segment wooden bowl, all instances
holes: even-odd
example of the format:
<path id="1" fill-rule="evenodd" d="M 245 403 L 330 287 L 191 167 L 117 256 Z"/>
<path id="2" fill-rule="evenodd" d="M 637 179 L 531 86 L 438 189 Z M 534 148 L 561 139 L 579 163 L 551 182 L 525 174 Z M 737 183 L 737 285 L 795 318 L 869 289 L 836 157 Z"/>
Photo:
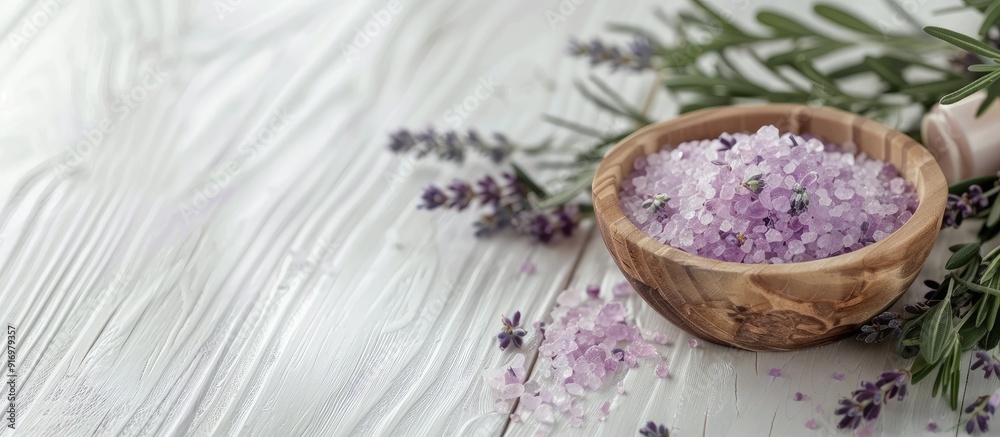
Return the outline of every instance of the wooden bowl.
<path id="1" fill-rule="evenodd" d="M 947 199 L 947 185 L 941 170 L 929 152 L 913 139 L 872 120 L 836 109 L 782 104 L 715 108 L 698 111 L 640 129 L 615 146 L 600 163 L 592 188 L 595 213 L 603 240 L 618 266 L 639 294 L 664 317 L 692 334 L 713 342 L 756 351 L 787 351 L 828 343 L 850 334 L 892 305 L 910 286 L 936 241 Z M 840 144 L 852 141 L 872 158 L 892 162 L 903 177 L 914 185 L 920 202 L 911 219 L 886 238 L 857 251 L 814 261 L 783 264 L 747 264 L 726 262 L 697 256 L 663 244 L 645 234 L 625 217 L 619 206 L 619 192 L 623 181 L 631 174 L 635 158 L 687 141 L 717 138 L 722 132 L 754 132 L 763 125 L 776 125 L 781 132 L 810 133 Z"/>

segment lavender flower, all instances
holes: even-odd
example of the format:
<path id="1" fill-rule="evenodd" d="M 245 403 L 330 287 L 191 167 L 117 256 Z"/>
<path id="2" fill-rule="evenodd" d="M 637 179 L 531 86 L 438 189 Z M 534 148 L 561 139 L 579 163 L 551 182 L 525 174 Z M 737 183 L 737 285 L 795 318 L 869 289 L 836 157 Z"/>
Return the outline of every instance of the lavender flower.
<path id="1" fill-rule="evenodd" d="M 942 224 L 942 227 L 959 227 L 965 218 L 975 214 L 990 204 L 982 189 L 979 185 L 971 185 L 966 192 L 961 195 L 949 194 Z"/>
<path id="2" fill-rule="evenodd" d="M 478 181 L 476 183 L 478 187 L 479 199 L 482 205 L 491 205 L 495 207 L 499 206 L 502 196 L 502 190 L 501 188 L 492 177 L 487 175 Z"/>
<path id="3" fill-rule="evenodd" d="M 445 205 L 448 201 L 448 196 L 439 188 L 431 184 L 430 186 L 426 187 L 421 197 L 425 203 L 417 208 L 432 210 L 440 206 Z"/>
<path id="4" fill-rule="evenodd" d="M 606 44 L 596 39 L 588 44 L 575 40 L 571 40 L 568 45 L 568 53 L 572 56 L 589 57 L 591 65 L 595 66 L 600 64 L 607 63 L 611 66 L 612 70 L 616 70 L 620 68 L 627 68 L 637 72 L 651 68 L 654 49 L 649 40 L 640 36 L 638 36 L 624 48 Z"/>
<path id="5" fill-rule="evenodd" d="M 894 339 L 902 335 L 902 318 L 900 314 L 888 311 L 877 316 L 868 324 L 862 326 L 860 335 L 859 333 L 856 339 L 871 343 L 875 343 L 883 341 L 891 335 Z"/>
<path id="6" fill-rule="evenodd" d="M 974 402 L 965 409 L 965 413 L 972 415 L 967 422 L 965 428 L 968 434 L 972 434 L 978 425 L 979 430 L 984 433 L 988 432 L 989 428 L 988 423 L 991 418 L 995 414 L 997 405 L 1000 404 L 1000 396 L 995 394 L 992 396 L 981 396 Z"/>
<path id="7" fill-rule="evenodd" d="M 669 432 L 664 425 L 658 425 L 652 421 L 648 421 L 645 427 L 639 429 L 639 434 L 646 437 L 669 437 Z"/>
<path id="8" fill-rule="evenodd" d="M 762 174 L 758 173 L 747 177 L 742 184 L 743 187 L 756 194 L 761 193 L 765 185 Z"/>
<path id="9" fill-rule="evenodd" d="M 806 211 L 809 204 L 809 197 L 804 188 L 800 184 L 796 183 L 793 187 L 794 195 L 791 200 L 789 214 L 798 215 Z"/>
<path id="10" fill-rule="evenodd" d="M 448 205 L 449 208 L 454 208 L 460 211 L 468 207 L 471 202 L 477 196 L 470 184 L 456 179 L 448 188 L 454 193 Z"/>
<path id="11" fill-rule="evenodd" d="M 600 293 L 600 287 L 596 285 L 592 284 L 588 284 L 586 288 L 586 291 L 587 295 L 591 298 L 598 298 Z"/>
<path id="12" fill-rule="evenodd" d="M 548 243 L 557 235 L 562 235 L 565 237 L 570 237 L 578 226 L 580 218 L 578 208 L 571 205 L 567 205 L 553 210 L 541 212 L 520 220 L 523 224 L 518 226 L 523 233 L 533 236 L 538 241 L 544 243 Z"/>
<path id="13" fill-rule="evenodd" d="M 652 213 L 656 213 L 669 202 L 670 198 L 666 194 L 660 193 L 654 195 L 650 198 L 644 201 L 641 205 L 642 208 L 646 209 Z"/>
<path id="14" fill-rule="evenodd" d="M 864 221 L 860 226 L 861 234 L 858 241 L 861 244 L 865 245 L 875 243 L 875 239 L 871 236 L 869 234 L 870 225 L 868 221 Z"/>
<path id="15" fill-rule="evenodd" d="M 908 374 L 904 371 L 888 371 L 882 373 L 875 382 L 864 381 L 860 383 L 861 389 L 853 391 L 851 398 L 842 398 L 839 402 L 840 407 L 834 411 L 835 415 L 844 415 L 837 425 L 838 429 L 856 429 L 863 421 L 871 421 L 877 418 L 885 402 L 893 398 L 902 401 L 907 391 L 906 379 Z"/>
<path id="16" fill-rule="evenodd" d="M 620 348 L 613 348 L 611 352 L 611 357 L 618 361 L 623 361 L 624 359 L 624 350 Z"/>
<path id="17" fill-rule="evenodd" d="M 499 346 L 502 351 L 512 344 L 517 348 L 521 348 L 523 342 L 523 338 L 526 334 L 525 330 L 519 327 L 520 317 L 520 312 L 516 311 L 512 319 L 505 316 L 500 317 L 503 325 L 501 332 L 497 336 L 500 342 Z"/>
<path id="18" fill-rule="evenodd" d="M 736 143 L 736 141 L 730 134 L 725 134 L 717 139 L 723 144 L 719 151 L 727 151 L 732 149 Z"/>
<path id="19" fill-rule="evenodd" d="M 982 367 L 984 371 L 984 378 L 988 379 L 995 374 L 1000 379 L 1000 362 L 985 351 L 979 350 L 973 354 L 978 359 L 972 364 L 971 369 L 974 370 Z"/>

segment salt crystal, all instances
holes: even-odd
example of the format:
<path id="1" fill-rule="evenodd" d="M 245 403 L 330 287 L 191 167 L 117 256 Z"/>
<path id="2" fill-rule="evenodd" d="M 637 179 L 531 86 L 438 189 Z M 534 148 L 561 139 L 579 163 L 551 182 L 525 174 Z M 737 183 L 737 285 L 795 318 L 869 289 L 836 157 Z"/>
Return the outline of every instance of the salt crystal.
<path id="1" fill-rule="evenodd" d="M 778 230 L 774 229 L 769 229 L 765 234 L 766 241 L 771 242 L 778 242 L 784 240 L 781 234 Z"/>
<path id="2" fill-rule="evenodd" d="M 657 353 L 654 347 L 648 343 L 641 341 L 634 341 L 629 345 L 628 350 L 637 357 L 644 357 L 654 355 Z"/>
<path id="3" fill-rule="evenodd" d="M 534 418 L 540 422 L 549 424 L 554 422 L 554 413 L 553 408 L 551 404 L 543 404 L 534 410 Z"/>
<path id="4" fill-rule="evenodd" d="M 698 341 L 695 339 L 690 339 L 688 343 L 691 348 L 697 348 L 698 346 Z"/>
<path id="5" fill-rule="evenodd" d="M 521 395 L 520 400 L 520 406 L 528 411 L 532 411 L 536 409 L 541 403 L 541 399 L 539 396 L 535 396 L 526 393 Z"/>
<path id="6" fill-rule="evenodd" d="M 654 336 L 654 341 L 662 345 L 667 345 L 670 343 L 669 339 L 665 334 L 661 332 L 657 332 Z"/>
<path id="7" fill-rule="evenodd" d="M 661 378 L 666 378 L 670 376 L 670 372 L 668 367 L 665 361 L 660 361 L 657 365 L 655 371 L 656 375 Z"/>
<path id="8" fill-rule="evenodd" d="M 782 375 L 782 370 L 779 368 L 771 368 L 769 372 L 769 376 L 773 378 L 781 377 Z"/>
<path id="9" fill-rule="evenodd" d="M 627 282 L 623 281 L 615 285 L 612 290 L 615 297 L 626 297 L 632 293 L 632 289 L 631 285 Z"/>

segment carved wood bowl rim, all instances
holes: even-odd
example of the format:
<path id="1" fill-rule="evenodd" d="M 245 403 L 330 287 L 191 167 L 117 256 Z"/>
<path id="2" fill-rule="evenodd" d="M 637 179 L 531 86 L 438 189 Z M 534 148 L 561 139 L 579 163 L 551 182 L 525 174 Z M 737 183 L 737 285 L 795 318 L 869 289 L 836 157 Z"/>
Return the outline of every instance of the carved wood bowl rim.
<path id="1" fill-rule="evenodd" d="M 863 266 L 892 250 L 903 248 L 920 248 L 914 253 L 929 253 L 941 224 L 947 197 L 947 185 L 942 172 L 931 154 L 915 140 L 876 121 L 851 113 L 832 108 L 787 104 L 764 104 L 703 109 L 644 127 L 619 142 L 608 152 L 599 164 L 592 187 L 594 211 L 603 238 L 619 267 L 647 301 L 657 296 L 649 296 L 652 290 L 641 290 L 640 284 L 655 290 L 655 281 L 645 277 L 651 273 L 635 267 L 628 272 L 621 259 L 624 255 L 632 262 L 639 258 L 633 251 L 644 252 L 663 265 L 674 265 L 689 269 L 704 269 L 728 275 L 807 275 Z M 857 144 L 859 153 L 868 147 L 860 137 L 880 138 L 889 153 L 903 156 L 911 170 L 897 168 L 902 176 L 913 184 L 918 194 L 918 206 L 913 215 L 904 225 L 881 240 L 856 251 L 817 260 L 780 264 L 753 264 L 729 262 L 698 256 L 664 244 L 644 233 L 625 216 L 619 205 L 619 191 L 623 180 L 630 175 L 635 157 L 685 141 L 707 139 L 703 138 L 681 138 L 666 145 L 660 140 L 676 131 L 699 131 L 697 126 L 724 121 L 731 124 L 738 118 L 741 125 L 750 120 L 764 120 L 774 118 L 781 132 L 809 133 L 813 122 L 818 121 L 845 129 Z M 755 350 L 769 350 L 769 346 L 737 344 L 729 339 L 714 337 L 703 332 L 695 333 L 712 341 Z M 897 290 L 883 290 L 882 293 L 892 293 L 882 311 L 902 295 L 908 287 Z M 658 312 L 676 323 L 678 317 L 686 318 L 672 308 L 668 312 L 657 308 Z M 840 332 L 836 337 L 810 344 L 822 344 L 843 336 L 846 332 Z M 620 248 L 627 248 L 626 254 L 616 253 L 611 243 Z M 789 298 L 808 300 L 808 293 L 804 293 Z M 829 140 L 841 143 L 845 141 L 824 135 Z M 888 156 L 879 157 L 869 153 L 873 157 L 891 162 Z"/>

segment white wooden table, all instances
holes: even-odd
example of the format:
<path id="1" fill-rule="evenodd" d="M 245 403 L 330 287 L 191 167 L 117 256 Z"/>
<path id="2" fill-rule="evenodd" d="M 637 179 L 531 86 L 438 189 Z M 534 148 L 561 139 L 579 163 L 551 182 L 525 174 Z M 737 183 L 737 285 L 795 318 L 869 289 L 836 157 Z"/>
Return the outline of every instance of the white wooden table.
<path id="1" fill-rule="evenodd" d="M 547 318 L 560 291 L 600 283 L 605 291 L 622 279 L 590 222 L 574 238 L 549 247 L 506 236 L 483 242 L 470 237 L 473 216 L 417 211 L 422 186 L 496 170 L 478 158 L 460 168 L 388 154 L 386 133 L 401 126 L 496 130 L 522 141 L 539 141 L 555 131 L 537 120 L 544 112 L 604 128 L 623 123 L 597 111 L 572 90 L 572 81 L 591 73 L 586 63 L 563 55 L 567 38 L 605 36 L 608 22 L 627 22 L 656 29 L 655 6 L 675 10 L 686 2 L 556 0 L 397 2 L 213 0 L 166 2 L 111 0 L 51 0 L 0 5 L 8 41 L 0 46 L 0 197 L 0 320 L 16 328 L 16 430 L 2 433 L 31 436 L 124 435 L 535 435 L 539 432 L 631 436 L 648 420 L 666 424 L 674 435 L 823 435 L 835 433 L 834 404 L 862 380 L 907 363 L 894 357 L 888 344 L 870 346 L 851 340 L 793 353 L 752 353 L 708 344 L 687 348 L 689 338 L 633 295 L 627 305 L 640 328 L 666 332 L 676 345 L 660 348 L 674 376 L 660 380 L 648 361 L 626 374 L 622 396 L 611 386 L 585 397 L 586 418 L 580 429 L 569 428 L 567 415 L 557 414 L 551 426 L 526 416 L 518 423 L 493 407 L 498 394 L 485 385 L 481 372 L 509 362 L 517 351 L 497 349 L 499 316 L 521 310 L 526 323 Z M 885 412 L 875 431 L 887 435 L 915 435 L 933 420 L 952 435 L 957 416 L 924 385 Z M 774 6 L 805 16 L 809 6 L 792 1 L 715 0 L 747 24 L 759 7 Z M 642 100 L 652 76 L 598 72 L 633 101 Z M 482 80 L 499 85 L 458 123 L 445 112 L 474 93 Z M 997 388 L 973 375 L 963 392 L 964 403 Z M 658 118 L 671 117 L 677 106 L 661 94 L 652 109 Z M 954 2 L 921 1 L 916 14 L 923 18 Z M 540 339 L 531 334 L 522 352 L 533 362 Z M 946 245 L 941 244 L 927 266 L 939 273 Z M 872 19 L 888 16 L 883 4 L 865 4 Z M 935 22 L 960 27 L 962 15 L 937 17 Z M 525 259 L 538 265 L 534 276 L 519 273 Z M 596 421 L 596 410 L 611 400 L 608 419 Z M 559 132 L 560 143 L 570 147 L 574 137 Z M 781 378 L 768 376 L 770 368 L 782 368 Z M 813 418 L 821 428 L 804 427 Z"/>

